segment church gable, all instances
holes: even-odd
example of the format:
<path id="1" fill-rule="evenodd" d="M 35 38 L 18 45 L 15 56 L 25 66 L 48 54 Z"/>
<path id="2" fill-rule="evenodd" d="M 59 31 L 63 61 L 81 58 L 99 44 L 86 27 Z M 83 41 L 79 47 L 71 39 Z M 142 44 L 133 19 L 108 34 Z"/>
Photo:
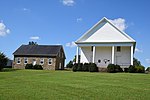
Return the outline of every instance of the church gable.
<path id="1" fill-rule="evenodd" d="M 80 39 L 76 41 L 77 43 L 80 42 L 135 42 L 135 40 L 134 40 L 125 33 L 121 31 L 110 22 L 109 21 L 107 18 L 104 18 L 101 20 L 88 31 L 80 38 L 78 38 Z"/>

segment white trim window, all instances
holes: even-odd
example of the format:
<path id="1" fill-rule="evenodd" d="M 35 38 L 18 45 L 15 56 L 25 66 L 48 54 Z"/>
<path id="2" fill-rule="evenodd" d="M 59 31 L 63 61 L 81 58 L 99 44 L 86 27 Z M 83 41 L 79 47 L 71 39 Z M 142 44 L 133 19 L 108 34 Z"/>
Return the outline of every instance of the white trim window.
<path id="1" fill-rule="evenodd" d="M 21 58 L 17 58 L 17 64 L 20 64 L 21 62 Z"/>
<path id="2" fill-rule="evenodd" d="M 121 52 L 121 47 L 119 46 L 117 46 L 117 52 Z"/>
<path id="3" fill-rule="evenodd" d="M 28 62 L 28 58 L 26 56 L 24 59 L 24 64 L 27 64 Z"/>
<path id="4" fill-rule="evenodd" d="M 49 58 L 48 61 L 48 65 L 52 65 L 52 58 Z"/>
<path id="5" fill-rule="evenodd" d="M 40 60 L 40 64 L 43 65 L 44 63 L 44 58 L 41 58 Z"/>

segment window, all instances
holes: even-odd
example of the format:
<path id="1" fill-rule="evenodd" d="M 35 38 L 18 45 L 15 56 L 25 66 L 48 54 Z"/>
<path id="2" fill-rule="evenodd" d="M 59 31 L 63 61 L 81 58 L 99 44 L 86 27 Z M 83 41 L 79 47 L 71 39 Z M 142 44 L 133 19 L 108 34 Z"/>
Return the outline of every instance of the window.
<path id="1" fill-rule="evenodd" d="M 27 64 L 28 62 L 28 58 L 25 57 L 24 60 L 24 64 Z"/>
<path id="2" fill-rule="evenodd" d="M 52 65 L 52 58 L 49 58 L 48 61 L 48 65 Z"/>
<path id="3" fill-rule="evenodd" d="M 17 64 L 20 64 L 21 63 L 21 59 L 19 58 L 17 58 Z"/>
<path id="4" fill-rule="evenodd" d="M 43 65 L 44 63 L 44 58 L 41 58 L 40 60 L 40 64 Z"/>
<path id="5" fill-rule="evenodd" d="M 121 47 L 119 46 L 117 46 L 117 52 L 121 52 Z"/>

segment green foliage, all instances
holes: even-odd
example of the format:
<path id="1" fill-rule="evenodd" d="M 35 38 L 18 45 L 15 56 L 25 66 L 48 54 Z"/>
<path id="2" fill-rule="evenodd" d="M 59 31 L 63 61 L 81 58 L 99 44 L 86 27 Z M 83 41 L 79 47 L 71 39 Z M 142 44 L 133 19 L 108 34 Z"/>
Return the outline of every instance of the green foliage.
<path id="1" fill-rule="evenodd" d="M 122 68 L 118 65 L 113 64 L 109 64 L 107 67 L 107 71 L 111 73 L 122 72 L 123 72 Z"/>
<path id="2" fill-rule="evenodd" d="M 42 70 L 44 68 L 40 65 L 37 65 L 37 64 L 33 66 L 33 64 L 26 64 L 25 69 L 33 69 Z"/>
<path id="3" fill-rule="evenodd" d="M 89 71 L 92 72 L 98 72 L 98 68 L 96 64 L 94 63 L 90 63 L 89 66 Z"/>
<path id="4" fill-rule="evenodd" d="M 113 64 L 109 64 L 107 67 L 107 71 L 111 73 L 115 73 L 116 72 L 115 67 L 115 65 Z"/>
<path id="5" fill-rule="evenodd" d="M 33 69 L 33 65 L 31 64 L 26 64 L 25 69 Z"/>
<path id="6" fill-rule="evenodd" d="M 82 63 L 78 63 L 77 70 L 78 71 L 82 71 L 83 64 Z"/>
<path id="7" fill-rule="evenodd" d="M 39 70 L 43 70 L 43 67 L 41 65 L 37 65 L 37 64 L 33 66 L 33 68 Z"/>
<path id="8" fill-rule="evenodd" d="M 66 68 L 72 68 L 73 66 L 73 61 L 70 61 L 66 66 Z"/>
<path id="9" fill-rule="evenodd" d="M 98 72 L 98 68 L 96 64 L 94 63 L 87 63 L 81 64 L 83 63 L 77 63 L 79 64 L 74 64 L 73 66 L 73 70 L 74 72 L 79 71 L 88 72 L 86 71 L 94 72 Z"/>
<path id="10" fill-rule="evenodd" d="M 73 65 L 73 69 L 72 69 L 75 73 L 77 70 L 78 64 L 76 63 Z"/>
<path id="11" fill-rule="evenodd" d="M 130 64 L 128 71 L 131 73 L 135 73 L 136 71 L 135 66 L 131 65 Z"/>
<path id="12" fill-rule="evenodd" d="M 5 55 L 4 53 L 0 52 L 0 72 L 3 68 L 4 67 L 8 64 L 7 63 L 8 59 Z"/>
<path id="13" fill-rule="evenodd" d="M 90 64 L 88 63 L 84 63 L 84 66 L 83 64 L 82 70 L 86 72 L 87 71 L 89 71 Z"/>
<path id="14" fill-rule="evenodd" d="M 141 62 L 137 59 L 135 58 L 133 58 L 133 66 L 141 66 Z"/>
<path id="15" fill-rule="evenodd" d="M 129 72 L 129 68 L 124 68 L 124 72 Z"/>
<path id="16" fill-rule="evenodd" d="M 78 55 L 78 61 L 80 64 L 81 55 Z M 76 56 L 75 54 L 73 61 L 74 62 L 76 62 Z"/>
<path id="17" fill-rule="evenodd" d="M 30 41 L 28 45 L 38 45 L 37 42 Z"/>
<path id="18" fill-rule="evenodd" d="M 136 72 L 137 73 L 144 73 L 145 71 L 145 67 L 143 66 L 135 66 Z"/>
<path id="19" fill-rule="evenodd" d="M 118 72 L 123 72 L 122 67 L 121 69 L 120 65 L 115 65 L 115 71 Z"/>
<path id="20" fill-rule="evenodd" d="M 144 73 L 145 71 L 145 67 L 143 66 L 136 66 L 130 65 L 129 68 L 129 72 L 132 73 Z"/>

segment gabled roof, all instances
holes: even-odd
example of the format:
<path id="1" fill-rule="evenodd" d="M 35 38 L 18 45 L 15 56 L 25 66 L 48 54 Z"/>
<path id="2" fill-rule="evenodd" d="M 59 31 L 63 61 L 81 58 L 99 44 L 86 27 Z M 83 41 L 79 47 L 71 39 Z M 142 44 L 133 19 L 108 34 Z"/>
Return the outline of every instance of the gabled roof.
<path id="1" fill-rule="evenodd" d="M 133 39 L 124 32 L 119 29 L 105 17 L 102 19 L 97 23 L 90 29 L 78 39 L 75 43 L 100 43 L 121 42 L 133 42 L 134 44 L 135 40 Z"/>
<path id="2" fill-rule="evenodd" d="M 63 49 L 62 45 L 22 45 L 12 54 L 20 56 L 57 56 L 61 49 L 63 50 Z"/>

